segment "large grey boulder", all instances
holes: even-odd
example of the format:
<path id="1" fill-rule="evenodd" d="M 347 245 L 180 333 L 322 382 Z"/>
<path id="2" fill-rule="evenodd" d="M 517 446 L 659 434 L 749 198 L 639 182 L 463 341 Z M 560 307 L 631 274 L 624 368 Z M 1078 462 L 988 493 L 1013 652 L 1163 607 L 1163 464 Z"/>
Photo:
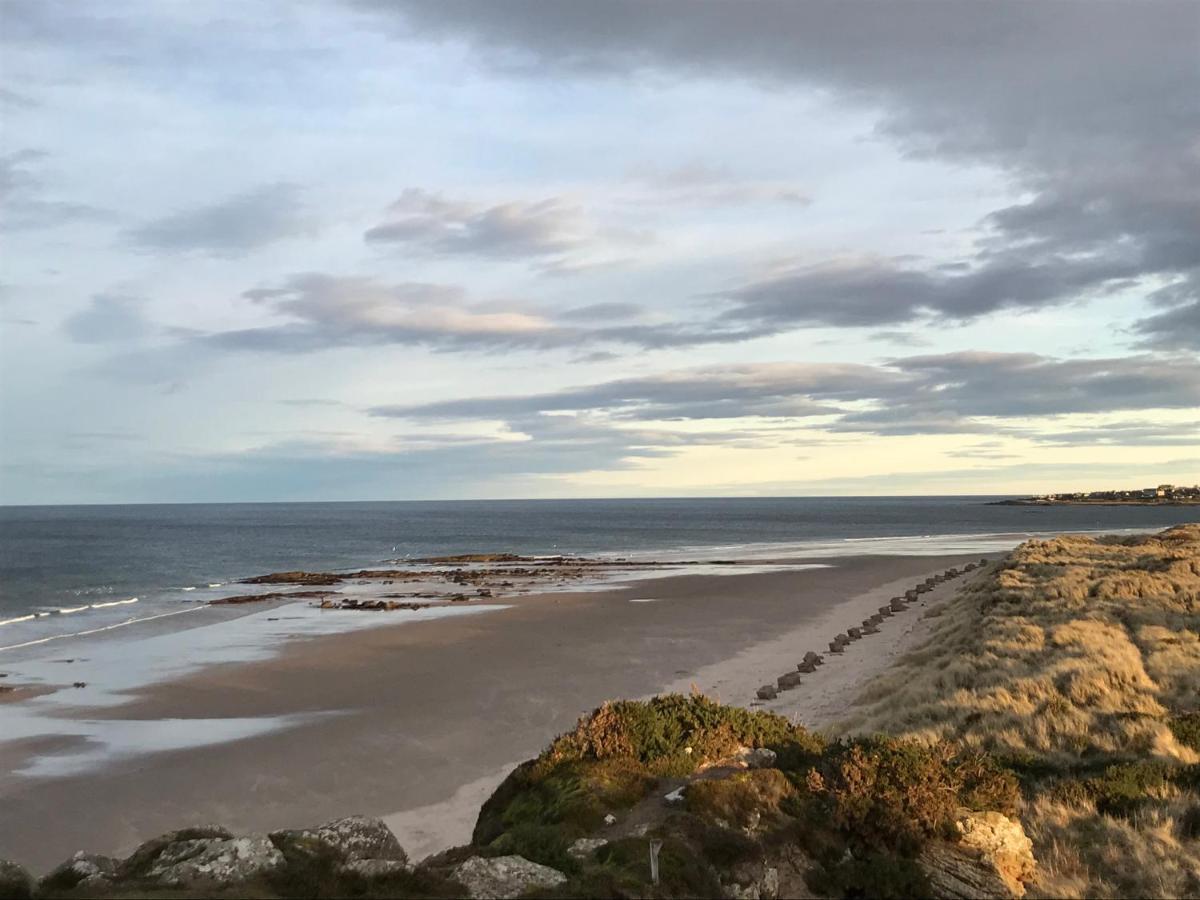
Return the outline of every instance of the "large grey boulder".
<path id="1" fill-rule="evenodd" d="M 175 842 L 163 849 L 141 878 L 145 882 L 164 887 L 194 888 L 212 885 L 233 885 L 278 874 L 286 865 L 284 857 L 266 835 L 252 834 L 246 836 L 231 838 L 202 838 Z"/>
<path id="2" fill-rule="evenodd" d="M 360 860 L 385 860 L 407 865 L 407 855 L 395 836 L 381 819 L 364 816 L 352 816 L 337 819 L 313 828 L 271 832 L 270 839 L 289 862 L 310 860 L 318 856 L 332 857 L 344 863 Z"/>
<path id="3" fill-rule="evenodd" d="M 555 869 L 513 855 L 492 858 L 474 857 L 469 858 L 454 869 L 452 875 L 467 891 L 472 900 L 506 900 L 518 897 L 530 890 L 555 887 L 567 881 L 567 876 Z"/>
<path id="4" fill-rule="evenodd" d="M 33 880 L 28 871 L 18 864 L 5 860 L 0 860 L 0 900 L 28 900 L 32 895 Z"/>
<path id="5" fill-rule="evenodd" d="M 230 839 L 235 836 L 229 830 L 217 825 L 200 825 L 169 832 L 144 842 L 127 858 L 119 864 L 116 875 L 119 880 L 138 878 L 146 873 L 165 849 L 180 842 L 208 839 Z"/>
<path id="6" fill-rule="evenodd" d="M 109 857 L 91 854 L 80 851 L 58 866 L 39 881 L 39 890 L 44 891 L 72 890 L 76 888 L 92 889 L 107 887 L 114 879 L 119 862 Z M 6 896 L 0 891 L 0 897 Z"/>

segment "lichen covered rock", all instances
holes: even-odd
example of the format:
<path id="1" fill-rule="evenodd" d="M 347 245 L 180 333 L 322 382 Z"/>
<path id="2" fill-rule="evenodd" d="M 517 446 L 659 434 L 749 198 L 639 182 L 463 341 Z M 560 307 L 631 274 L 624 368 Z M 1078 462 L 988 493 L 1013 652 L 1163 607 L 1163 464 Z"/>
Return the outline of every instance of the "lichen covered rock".
<path id="1" fill-rule="evenodd" d="M 142 877 L 145 881 L 159 886 L 188 888 L 214 884 L 229 885 L 271 876 L 281 871 L 285 865 L 284 857 L 266 835 L 249 835 L 235 838 L 203 838 L 175 842 L 165 847 Z"/>
<path id="2" fill-rule="evenodd" d="M 318 855 L 331 856 L 346 863 L 358 860 L 384 860 L 407 864 L 407 855 L 395 836 L 381 819 L 363 816 L 351 816 L 337 819 L 313 828 L 271 832 L 270 839 L 289 861 L 310 859 Z"/>
<path id="3" fill-rule="evenodd" d="M 471 857 L 456 867 L 453 872 L 454 879 L 462 884 L 473 900 L 501 900 L 518 897 L 533 889 L 545 889 L 557 887 L 567 881 L 567 876 L 555 869 L 530 861 L 519 856 L 503 856 L 494 858 Z"/>

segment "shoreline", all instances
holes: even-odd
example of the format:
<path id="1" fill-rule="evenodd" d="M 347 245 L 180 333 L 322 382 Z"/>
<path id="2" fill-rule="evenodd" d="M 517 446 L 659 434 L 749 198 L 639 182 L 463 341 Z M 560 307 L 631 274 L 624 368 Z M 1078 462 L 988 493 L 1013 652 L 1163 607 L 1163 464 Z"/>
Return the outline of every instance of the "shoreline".
<path id="1" fill-rule="evenodd" d="M 472 825 L 479 801 L 505 773 L 606 698 L 650 695 L 706 677 L 710 669 L 802 628 L 823 628 L 835 617 L 855 621 L 846 603 L 875 603 L 876 593 L 981 554 L 942 556 L 864 556 L 829 559 L 829 567 L 741 574 L 690 574 L 648 578 L 592 591 L 531 594 L 501 609 L 477 615 L 366 628 L 294 641 L 269 659 L 206 667 L 181 678 L 131 691 L 121 705 L 89 712 L 91 719 L 121 727 L 127 722 L 263 720 L 287 721 L 287 727 L 202 747 L 178 748 L 120 759 L 93 773 L 50 778 L 0 775 L 0 854 L 42 869 L 78 848 L 118 853 L 150 835 L 189 821 L 219 821 L 235 828 L 263 829 L 359 812 L 387 816 L 414 854 L 467 836 L 442 832 Z M 29 759 L 31 746 L 0 743 L 0 770 L 11 772 Z M 769 665 L 755 674 L 758 684 L 775 673 Z M 721 699 L 748 706 L 753 695 Z M 448 813 L 455 807 L 471 811 L 457 820 Z M 66 745 L 41 752 L 71 753 Z"/>

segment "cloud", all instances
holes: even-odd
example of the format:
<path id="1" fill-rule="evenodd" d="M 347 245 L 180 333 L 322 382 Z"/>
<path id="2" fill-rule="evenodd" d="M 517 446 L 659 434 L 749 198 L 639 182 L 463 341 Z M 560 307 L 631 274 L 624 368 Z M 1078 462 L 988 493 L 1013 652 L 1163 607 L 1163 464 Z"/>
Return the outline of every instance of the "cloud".
<path id="1" fill-rule="evenodd" d="M 634 304 L 608 303 L 551 312 L 509 301 L 486 303 L 471 300 L 464 288 L 452 285 L 418 282 L 386 283 L 374 278 L 297 272 L 275 286 L 246 290 L 244 297 L 284 320 L 258 327 L 199 335 L 186 341 L 202 350 L 240 350 L 298 354 L 352 346 L 417 345 L 447 351 L 525 349 L 576 349 L 597 345 L 618 345 L 648 348 L 686 347 L 698 344 L 743 341 L 762 333 L 761 329 L 738 326 L 642 321 L 643 310 Z"/>
<path id="2" fill-rule="evenodd" d="M 130 230 L 125 234 L 133 244 L 149 252 L 174 253 L 196 252 L 219 257 L 237 257 L 282 240 L 314 232 L 314 224 L 306 214 L 299 187 L 293 184 L 277 183 L 262 186 L 228 198 L 218 203 L 173 213 Z"/>
<path id="3" fill-rule="evenodd" d="M 246 298 L 291 321 L 280 324 L 212 334 L 201 339 L 210 347 L 300 353 L 342 346 L 370 346 L 390 344 L 419 344 L 450 349 L 550 345 L 564 341 L 560 329 L 545 317 L 534 312 L 469 303 L 461 287 L 424 283 L 387 284 L 365 277 L 338 277 L 317 273 L 291 275 L 279 286 L 246 291 Z"/>
<path id="4" fill-rule="evenodd" d="M 694 161 L 673 167 L 662 167 L 647 165 L 635 167 L 629 172 L 629 180 L 641 187 L 646 193 L 644 200 L 660 205 L 664 203 L 688 206 L 711 207 L 744 206 L 758 204 L 779 204 L 806 206 L 812 202 L 810 197 L 790 182 L 748 179 L 737 176 L 726 167 L 709 165 L 702 162 Z"/>
<path id="5" fill-rule="evenodd" d="M 514 397 L 483 397 L 416 405 L 373 407 L 372 415 L 403 418 L 493 419 L 560 411 L 604 412 L 616 419 L 650 420 L 732 418 L 761 415 L 790 417 L 828 415 L 839 411 L 823 402 L 868 395 L 884 390 L 884 384 L 903 376 L 867 366 L 850 364 L 755 364 L 675 371 L 652 377 L 620 380 L 558 392 Z"/>
<path id="6" fill-rule="evenodd" d="M 368 243 L 399 245 L 439 254 L 480 256 L 503 259 L 520 259 L 564 254 L 581 246 L 589 240 L 591 229 L 581 207 L 556 197 L 530 203 L 510 202 L 491 206 L 449 201 L 438 195 L 418 189 L 407 189 L 389 209 L 389 219 L 365 232 L 364 238 Z"/>
<path id="7" fill-rule="evenodd" d="M 1145 346 L 1168 350 L 1184 350 L 1200 348 L 1200 279 L 1194 278 L 1174 284 L 1169 290 L 1156 292 L 1159 305 L 1167 307 L 1164 311 L 1142 318 L 1134 324 L 1134 332 L 1142 336 Z"/>
<path id="8" fill-rule="evenodd" d="M 1182 279 L 1195 292 L 1200 279 L 1200 160 L 1195 129 L 1200 113 L 1194 50 L 1200 42 L 1200 19 L 1191 0 L 1165 0 L 1151 4 L 1108 2 L 975 3 L 910 0 L 869 4 L 824 0 L 762 0 L 752 5 L 716 0 L 615 0 L 602 4 L 561 3 L 556 0 L 349 0 L 402 38 L 465 41 L 476 55 L 511 74 L 636 77 L 648 72 L 686 79 L 739 77 L 765 86 L 822 91 L 877 116 L 877 132 L 909 156 L 998 169 L 1023 200 L 986 216 L 979 245 L 958 260 L 958 275 L 936 266 L 873 261 L 797 271 L 748 284 L 733 294 L 732 318 L 780 327 L 893 325 L 932 316 L 963 320 L 1003 310 L 1085 301 L 1120 287 L 1153 279 Z M 1161 346 L 1196 347 L 1195 309 L 1184 307 L 1142 321 L 1139 331 Z M 691 179 L 700 185 L 714 174 L 697 169 Z"/>
<path id="9" fill-rule="evenodd" d="M 113 218 L 111 213 L 88 204 L 51 198 L 45 177 L 38 169 L 50 156 L 45 152 L 29 147 L 0 156 L 0 230 L 11 231 L 41 229 L 91 221 L 103 221 Z"/>
<path id="10" fill-rule="evenodd" d="M 110 294 L 98 294 L 93 297 L 87 306 L 66 318 L 62 324 L 62 331 L 73 340 L 79 343 L 116 343 L 137 341 L 150 333 L 153 329 L 141 310 L 145 302 L 142 298 Z"/>
<path id="11" fill-rule="evenodd" d="M 1033 309 L 1076 299 L 1084 292 L 1097 296 L 1127 285 L 1142 273 L 1135 261 L 1116 258 L 1066 260 L 1018 258 L 1019 254 L 1007 254 L 1001 258 L 988 259 L 961 272 L 927 271 L 880 259 L 829 262 L 779 273 L 742 287 L 729 295 L 735 306 L 724 315 L 728 320 L 760 323 L 780 330 L 800 326 L 869 327 L 902 324 L 927 317 L 961 322 L 1002 310 Z"/>
<path id="12" fill-rule="evenodd" d="M 1163 425 L 1152 422 L 1115 422 L 1092 428 L 1077 428 L 1067 431 L 1029 433 L 1025 436 L 1038 443 L 1055 446 L 1200 446 L 1200 423 Z"/>
<path id="13" fill-rule="evenodd" d="M 1153 408 L 1180 409 L 1200 408 L 1200 361 L 1139 356 L 1108 359 L 1059 360 L 1032 354 L 966 352 L 901 358 L 879 367 L 857 364 L 758 364 L 687 369 L 644 378 L 619 380 L 555 392 L 520 396 L 467 398 L 414 405 L 383 405 L 369 411 L 376 416 L 407 419 L 501 420 L 564 412 L 604 415 L 609 421 L 732 419 L 755 417 L 814 419 L 812 426 L 832 433 L 864 433 L 887 435 L 1012 432 L 1012 421 L 1034 417 Z"/>

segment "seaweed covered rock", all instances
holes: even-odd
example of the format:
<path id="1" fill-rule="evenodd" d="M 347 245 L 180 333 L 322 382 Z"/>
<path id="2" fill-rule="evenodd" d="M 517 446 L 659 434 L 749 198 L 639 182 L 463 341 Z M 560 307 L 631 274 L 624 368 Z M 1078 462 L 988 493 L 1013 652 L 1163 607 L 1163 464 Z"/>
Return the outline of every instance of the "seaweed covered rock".
<path id="1" fill-rule="evenodd" d="M 532 862 L 518 855 L 487 858 L 474 856 L 459 864 L 453 871 L 454 878 L 463 885 L 472 900 L 503 900 L 519 897 L 533 890 L 555 888 L 567 881 L 567 876 L 552 868 Z"/>

